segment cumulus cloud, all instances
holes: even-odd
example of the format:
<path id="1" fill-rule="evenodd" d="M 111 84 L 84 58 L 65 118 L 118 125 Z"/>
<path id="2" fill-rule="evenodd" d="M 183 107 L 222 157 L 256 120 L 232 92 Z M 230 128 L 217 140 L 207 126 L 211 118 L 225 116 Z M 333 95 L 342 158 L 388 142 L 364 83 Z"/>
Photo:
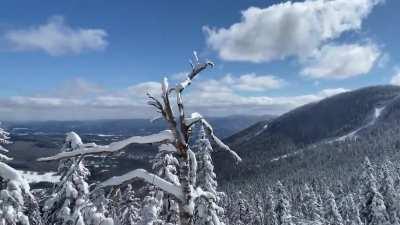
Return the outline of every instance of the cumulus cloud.
<path id="1" fill-rule="evenodd" d="M 400 72 L 399 72 L 391 78 L 390 83 L 390 84 L 395 85 L 399 85 L 400 87 Z"/>
<path id="2" fill-rule="evenodd" d="M 301 73 L 308 77 L 326 79 L 344 79 L 361 75 L 368 73 L 373 67 L 377 63 L 378 59 L 381 54 L 379 50 L 375 45 L 371 44 L 362 45 L 358 44 L 338 45 L 329 44 L 322 47 L 321 50 L 316 53 L 305 63 L 305 67 Z"/>
<path id="3" fill-rule="evenodd" d="M 259 92 L 274 89 L 280 88 L 284 83 L 284 81 L 272 75 L 257 75 L 254 73 L 249 73 L 235 77 L 229 74 L 225 76 L 218 80 L 213 80 L 215 79 L 199 82 L 199 88 L 205 91 L 222 90 L 228 91 L 232 89 L 235 90 L 253 92 Z"/>
<path id="4" fill-rule="evenodd" d="M 205 25 L 204 30 L 207 37 L 207 43 L 211 49 L 217 51 L 222 59 L 233 61 L 239 61 L 262 62 L 285 58 L 289 56 L 295 56 L 302 57 L 310 55 L 323 44 L 340 36 L 343 32 L 360 29 L 364 18 L 370 13 L 373 7 L 383 1 L 379 0 L 307 0 L 303 2 L 288 2 L 276 4 L 265 8 L 251 7 L 246 10 L 242 11 L 242 18 L 240 22 L 234 24 L 227 28 L 211 28 Z"/>
<path id="5" fill-rule="evenodd" d="M 117 91 L 103 89 L 95 94 L 88 91 L 86 95 L 66 96 L 60 95 L 56 96 L 52 95 L 16 96 L 0 99 L 0 120 L 19 120 L 23 119 L 34 120 L 60 120 L 83 119 L 128 118 L 150 118 L 156 115 L 154 109 L 146 104 L 147 99 L 144 92 L 153 92 L 154 96 L 158 96 L 157 92 L 160 88 L 160 84 L 153 82 L 142 82 Z M 223 116 L 235 114 L 280 114 L 299 106 L 312 102 L 317 101 L 332 95 L 347 91 L 348 90 L 340 88 L 336 89 L 325 89 L 316 93 L 304 95 L 272 97 L 264 94 L 251 95 L 252 91 L 245 95 L 241 95 L 241 87 L 229 84 L 240 84 L 240 77 L 226 76 L 217 80 L 199 80 L 192 85 L 183 95 L 186 105 L 187 111 L 198 111 L 204 115 L 213 116 Z M 97 86 L 95 83 L 88 86 Z"/>
<path id="6" fill-rule="evenodd" d="M 106 40 L 107 32 L 102 29 L 73 28 L 66 24 L 63 17 L 59 16 L 55 16 L 50 18 L 46 24 L 23 29 L 10 30 L 6 32 L 4 37 L 10 44 L 13 49 L 20 51 L 31 51 L 40 50 L 54 56 L 69 54 L 78 54 L 84 51 L 101 50 L 105 48 L 108 44 Z"/>

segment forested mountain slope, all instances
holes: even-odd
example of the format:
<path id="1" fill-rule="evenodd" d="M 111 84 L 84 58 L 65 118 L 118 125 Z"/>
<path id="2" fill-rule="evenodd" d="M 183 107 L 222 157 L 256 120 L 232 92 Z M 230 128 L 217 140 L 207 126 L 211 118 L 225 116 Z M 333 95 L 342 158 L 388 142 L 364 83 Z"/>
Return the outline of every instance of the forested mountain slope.
<path id="1" fill-rule="evenodd" d="M 227 142 L 242 156 L 243 162 L 235 168 L 226 163 L 219 167 L 227 179 L 245 179 L 262 176 L 279 178 L 294 177 L 301 179 L 310 175 L 316 175 L 324 173 L 334 174 L 339 177 L 341 172 L 345 173 L 352 170 L 360 160 L 367 155 L 371 158 L 396 157 L 397 152 L 400 145 L 399 127 L 400 121 L 400 87 L 394 86 L 373 86 L 341 94 L 297 108 L 271 121 L 262 121 L 228 138 Z"/>

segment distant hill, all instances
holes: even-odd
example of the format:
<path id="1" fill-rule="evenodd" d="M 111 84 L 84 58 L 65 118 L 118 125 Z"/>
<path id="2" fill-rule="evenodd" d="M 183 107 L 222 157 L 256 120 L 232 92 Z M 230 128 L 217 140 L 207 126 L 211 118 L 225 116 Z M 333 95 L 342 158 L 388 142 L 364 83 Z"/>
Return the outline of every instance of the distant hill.
<path id="1" fill-rule="evenodd" d="M 9 131 L 15 135 L 50 134 L 50 135 L 63 134 L 70 131 L 74 131 L 79 134 L 108 135 L 120 135 L 124 136 L 137 135 L 144 135 L 156 132 L 167 128 L 161 119 L 153 122 L 147 119 L 111 119 L 109 120 L 98 120 L 76 121 L 48 121 L 14 122 L 5 122 L 4 124 Z M 263 116 L 243 115 L 232 115 L 234 116 L 220 117 L 215 117 L 207 118 L 212 125 L 214 126 L 215 132 L 223 138 L 227 137 L 260 121 L 274 117 L 267 115 Z"/>
<path id="2" fill-rule="evenodd" d="M 77 132 L 82 138 L 84 142 L 94 142 L 98 144 L 108 144 L 114 141 L 120 140 L 133 135 L 144 135 L 166 129 L 164 125 L 160 120 L 152 123 L 148 120 L 142 119 L 127 119 L 125 120 L 104 120 L 82 121 L 64 121 L 8 122 L 4 124 L 8 130 L 10 130 L 13 143 L 7 147 L 10 151 L 7 155 L 14 159 L 10 164 L 16 168 L 25 171 L 33 171 L 43 173 L 50 171 L 56 171 L 58 162 L 37 162 L 36 158 L 52 155 L 58 152 L 61 148 L 65 137 L 65 133 L 71 131 Z M 114 175 L 118 175 L 136 168 L 148 168 L 150 158 L 154 157 L 156 153 L 156 147 L 151 145 L 130 145 L 121 153 L 107 158 L 89 157 L 86 161 L 92 173 L 91 179 L 102 180 Z M 257 122 L 272 118 L 272 116 L 258 116 L 237 115 L 233 116 L 214 118 L 208 118 L 209 122 L 213 125 L 217 134 L 222 137 L 226 137 L 232 134 L 248 127 Z M 34 178 L 38 178 L 38 174 L 34 174 Z"/>

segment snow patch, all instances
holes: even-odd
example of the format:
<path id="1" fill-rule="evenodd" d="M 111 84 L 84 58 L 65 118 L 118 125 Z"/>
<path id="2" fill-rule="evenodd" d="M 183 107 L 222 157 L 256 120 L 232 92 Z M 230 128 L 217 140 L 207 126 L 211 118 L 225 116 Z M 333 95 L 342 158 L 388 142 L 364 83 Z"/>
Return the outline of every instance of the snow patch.
<path id="1" fill-rule="evenodd" d="M 254 134 L 254 137 L 259 135 L 263 132 L 268 128 L 269 124 L 268 123 L 264 125 L 262 129 L 261 129 Z"/>

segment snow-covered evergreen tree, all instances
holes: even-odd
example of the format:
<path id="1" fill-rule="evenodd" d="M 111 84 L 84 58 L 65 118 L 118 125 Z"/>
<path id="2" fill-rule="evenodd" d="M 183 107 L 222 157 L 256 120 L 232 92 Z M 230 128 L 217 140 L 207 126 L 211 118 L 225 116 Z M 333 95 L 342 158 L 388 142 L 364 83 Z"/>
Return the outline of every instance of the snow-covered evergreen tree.
<path id="1" fill-rule="evenodd" d="M 151 190 L 145 198 L 144 198 L 142 207 L 140 213 L 140 218 L 141 218 L 138 224 L 141 225 L 164 225 L 165 223 L 159 216 L 163 206 L 163 193 L 159 191 Z"/>
<path id="2" fill-rule="evenodd" d="M 120 216 L 121 225 L 128 225 L 137 224 L 140 220 L 140 200 L 136 195 L 133 189 L 131 184 L 128 184 L 122 194 L 122 203 L 120 208 L 119 209 L 121 213 Z"/>
<path id="3" fill-rule="evenodd" d="M 266 212 L 265 219 L 266 225 L 278 225 L 277 215 L 276 215 L 275 211 L 276 203 L 275 205 L 275 200 L 272 193 L 269 193 L 267 200 Z"/>
<path id="4" fill-rule="evenodd" d="M 337 207 L 334 194 L 329 190 L 327 190 L 327 199 L 325 207 L 325 224 L 330 225 L 343 225 L 343 221 L 340 213 L 339 212 L 338 207 Z"/>
<path id="5" fill-rule="evenodd" d="M 90 198 L 96 208 L 98 212 L 104 214 L 104 215 L 108 215 L 109 213 L 109 207 L 111 200 L 106 197 L 104 189 L 96 189 L 91 193 Z"/>
<path id="6" fill-rule="evenodd" d="M 60 161 L 59 172 L 61 179 L 56 185 L 49 199 L 46 200 L 43 210 L 46 224 L 61 225 L 77 224 L 81 225 L 112 224 L 112 220 L 106 217 L 98 211 L 89 198 L 89 187 L 86 181 L 89 171 L 84 165 L 82 156 L 78 159 L 72 158 Z M 62 152 L 70 152 L 78 150 L 83 144 L 81 139 L 74 131 L 67 134 L 66 140 L 62 148 Z"/>
<path id="7" fill-rule="evenodd" d="M 386 208 L 389 218 L 390 224 L 395 225 L 399 225 L 399 223 L 397 213 L 399 209 L 400 206 L 399 197 L 398 193 L 395 191 L 394 186 L 394 182 L 390 171 L 387 164 L 383 164 L 383 178 L 381 187 L 381 191 L 385 204 Z"/>
<path id="8" fill-rule="evenodd" d="M 42 219 L 40 213 L 38 204 L 35 198 L 30 191 L 29 185 L 20 174 L 20 172 L 5 164 L 2 160 L 8 161 L 10 158 L 0 153 L 0 225 L 42 225 Z M 7 152 L 9 151 L 2 145 L 11 143 L 9 140 L 9 133 L 0 128 L 0 152 Z"/>
<path id="9" fill-rule="evenodd" d="M 1 153 L 7 153 L 8 151 L 3 145 L 12 143 L 10 141 L 9 133 L 4 130 L 4 129 L 0 127 L 0 162 L 3 161 L 7 161 L 12 159 Z M 1 126 L 1 122 L 0 124 Z"/>
<path id="10" fill-rule="evenodd" d="M 343 205 L 343 220 L 345 225 L 361 225 L 363 224 L 360 218 L 360 216 L 358 208 L 354 201 L 353 196 L 354 195 L 350 194 L 346 197 L 346 200 Z"/>
<path id="11" fill-rule="evenodd" d="M 153 169 L 158 176 L 176 185 L 180 185 L 179 180 L 177 174 L 177 169 L 179 162 L 173 154 L 176 151 L 174 146 L 170 144 L 161 144 L 159 147 L 159 151 L 153 160 L 150 161 L 153 163 Z M 159 219 L 163 220 L 167 224 L 174 225 L 178 224 L 179 218 L 179 207 L 174 196 L 168 193 L 164 193 L 161 189 L 156 191 L 161 192 L 156 195 L 162 196 L 163 200 L 162 209 L 159 214 L 161 215 Z"/>
<path id="12" fill-rule="evenodd" d="M 340 214 L 342 214 L 341 215 L 343 219 L 344 212 L 345 214 L 344 209 L 346 202 L 346 194 L 344 190 L 343 183 L 340 181 L 338 181 L 335 187 L 335 198 L 336 204 Z"/>
<path id="13" fill-rule="evenodd" d="M 22 191 L 21 184 L 13 180 L 12 180 L 7 183 L 7 188 L 0 191 L 0 225 L 30 225 L 28 216 L 25 214 L 24 203 L 24 199 Z"/>
<path id="14" fill-rule="evenodd" d="M 303 213 L 305 219 L 311 221 L 316 224 L 320 224 L 323 222 L 322 211 L 322 207 L 319 203 L 316 194 L 312 188 L 307 184 L 305 184 L 303 188 L 303 200 L 301 204 L 302 211 L 302 215 Z"/>
<path id="15" fill-rule="evenodd" d="M 371 163 L 368 158 L 366 158 L 363 165 L 363 172 L 361 176 L 361 186 L 360 190 L 361 198 L 361 207 L 360 211 L 361 219 L 365 225 L 384 225 L 389 224 L 389 219 L 386 210 L 385 204 L 382 196 L 377 187 L 377 183 L 374 174 L 374 169 Z"/>
<path id="16" fill-rule="evenodd" d="M 109 193 L 106 197 L 107 200 L 108 198 L 109 203 L 107 208 L 108 214 L 109 212 L 109 217 L 113 219 L 115 225 L 120 225 L 121 223 L 121 213 L 120 209 L 122 201 L 122 196 L 121 191 L 119 187 L 113 187 Z"/>
<path id="17" fill-rule="evenodd" d="M 291 212 L 291 208 L 288 195 L 285 188 L 284 187 L 280 181 L 278 181 L 276 185 L 276 189 L 275 194 L 277 198 L 277 202 L 276 205 L 275 210 L 277 217 L 278 225 L 293 225 L 292 217 Z"/>
<path id="18" fill-rule="evenodd" d="M 205 196 L 201 198 L 198 198 L 195 210 L 195 224 L 200 225 L 218 225 L 223 224 L 221 221 L 220 216 L 225 211 L 218 204 L 220 197 L 219 198 L 220 193 L 217 192 L 217 184 L 216 175 L 214 171 L 214 167 L 212 161 L 211 154 L 213 151 L 210 141 L 208 139 L 205 131 L 203 125 L 199 125 L 198 136 L 195 144 L 196 156 L 198 164 L 197 169 L 197 186 L 210 193 L 213 196 L 207 197 Z"/>
<path id="19" fill-rule="evenodd" d="M 251 224 L 252 222 L 252 214 L 249 202 L 244 197 L 239 195 L 237 207 L 237 215 L 233 222 L 237 223 L 239 225 Z"/>

